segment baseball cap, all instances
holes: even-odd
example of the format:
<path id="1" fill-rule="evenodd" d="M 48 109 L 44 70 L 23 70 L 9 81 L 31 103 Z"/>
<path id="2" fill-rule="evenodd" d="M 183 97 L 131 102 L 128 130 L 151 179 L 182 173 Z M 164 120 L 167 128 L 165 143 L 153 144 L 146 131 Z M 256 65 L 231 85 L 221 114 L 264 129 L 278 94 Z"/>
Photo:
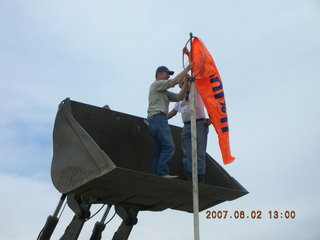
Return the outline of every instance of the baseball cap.
<path id="1" fill-rule="evenodd" d="M 159 66 L 156 71 L 156 75 L 160 72 L 166 72 L 170 75 L 173 75 L 174 73 L 174 71 L 170 71 L 167 67 L 163 66 Z"/>

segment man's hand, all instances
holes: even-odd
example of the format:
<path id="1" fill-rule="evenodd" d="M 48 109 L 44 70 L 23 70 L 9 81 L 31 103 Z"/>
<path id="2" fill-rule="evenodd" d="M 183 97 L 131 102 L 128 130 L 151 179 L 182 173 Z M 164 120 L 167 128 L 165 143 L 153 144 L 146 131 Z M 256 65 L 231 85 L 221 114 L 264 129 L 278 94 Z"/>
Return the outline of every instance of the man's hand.
<path id="1" fill-rule="evenodd" d="M 186 75 L 181 81 L 179 84 L 179 87 L 182 89 L 185 85 L 188 92 L 190 89 L 190 84 L 191 76 L 188 74 L 186 74 Z"/>
<path id="2" fill-rule="evenodd" d="M 191 64 L 190 62 L 186 68 L 187 70 L 188 68 L 188 71 L 193 69 L 194 65 L 194 64 L 192 61 Z"/>
<path id="3" fill-rule="evenodd" d="M 185 54 L 189 57 L 190 52 L 189 51 L 186 46 L 185 48 L 184 46 L 183 50 L 183 54 Z"/>
<path id="4" fill-rule="evenodd" d="M 211 125 L 211 120 L 210 119 L 206 119 L 205 126 L 208 127 Z"/>
<path id="5" fill-rule="evenodd" d="M 173 110 L 170 111 L 167 115 L 167 119 L 171 119 L 173 117 L 177 114 L 177 111 L 173 109 Z"/>

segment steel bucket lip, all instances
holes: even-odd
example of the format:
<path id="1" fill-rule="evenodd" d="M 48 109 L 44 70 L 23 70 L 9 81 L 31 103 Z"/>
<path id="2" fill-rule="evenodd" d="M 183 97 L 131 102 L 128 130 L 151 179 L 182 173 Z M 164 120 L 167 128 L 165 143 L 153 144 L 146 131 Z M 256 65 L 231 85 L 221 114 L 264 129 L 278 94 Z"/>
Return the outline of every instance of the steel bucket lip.
<path id="1" fill-rule="evenodd" d="M 90 203 L 97 204 L 109 204 L 135 208 L 141 211 L 161 211 L 169 208 L 176 210 L 185 211 L 190 213 L 193 211 L 192 200 L 192 183 L 178 179 L 168 179 L 150 174 L 123 168 L 117 167 L 103 175 L 69 192 L 86 196 L 91 199 Z M 249 192 L 245 190 L 228 188 L 203 184 L 199 184 L 199 207 L 200 211 L 204 210 L 225 201 L 230 201 L 245 195 Z"/>

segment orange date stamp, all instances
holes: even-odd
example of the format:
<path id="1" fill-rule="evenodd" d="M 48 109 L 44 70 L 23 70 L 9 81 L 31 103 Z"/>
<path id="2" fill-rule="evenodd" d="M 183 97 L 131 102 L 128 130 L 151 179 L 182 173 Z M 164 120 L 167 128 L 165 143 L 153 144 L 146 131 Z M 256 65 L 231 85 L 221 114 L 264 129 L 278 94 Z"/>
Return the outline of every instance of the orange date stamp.
<path id="1" fill-rule="evenodd" d="M 206 211 L 206 219 L 258 219 L 256 220 L 263 219 L 295 219 L 297 213 L 293 210 L 277 211 L 279 210 L 272 210 L 264 212 L 260 210 L 253 210 L 249 211 L 239 210 L 232 211 L 224 210 L 220 210 L 216 211 Z"/>

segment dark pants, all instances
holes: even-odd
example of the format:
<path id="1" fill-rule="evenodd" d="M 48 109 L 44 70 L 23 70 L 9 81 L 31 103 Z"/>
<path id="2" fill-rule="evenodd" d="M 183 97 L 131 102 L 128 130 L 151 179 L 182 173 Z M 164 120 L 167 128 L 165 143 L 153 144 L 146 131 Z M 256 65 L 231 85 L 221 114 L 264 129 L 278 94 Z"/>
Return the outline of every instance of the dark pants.
<path id="1" fill-rule="evenodd" d="M 197 150 L 198 170 L 198 174 L 200 182 L 204 182 L 204 180 L 206 169 L 206 152 L 207 140 L 208 128 L 205 124 L 205 121 L 198 121 L 197 123 L 196 121 L 197 141 Z M 192 181 L 192 154 L 191 131 L 191 124 L 184 124 L 182 135 L 183 160 L 185 175 L 186 180 Z"/>
<path id="2" fill-rule="evenodd" d="M 154 140 L 155 150 L 153 161 L 153 173 L 160 176 L 169 175 L 169 164 L 175 152 L 175 148 L 171 132 L 166 116 L 162 115 L 156 115 L 148 120 L 149 124 L 149 129 L 150 133 Z"/>

